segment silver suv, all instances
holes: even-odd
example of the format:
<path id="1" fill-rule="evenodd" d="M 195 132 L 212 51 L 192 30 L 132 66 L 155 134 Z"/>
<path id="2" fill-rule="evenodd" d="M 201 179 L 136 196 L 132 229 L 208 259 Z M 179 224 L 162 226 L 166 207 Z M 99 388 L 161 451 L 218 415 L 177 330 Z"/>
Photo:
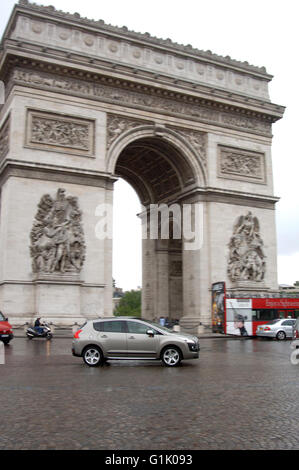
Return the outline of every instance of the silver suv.
<path id="1" fill-rule="evenodd" d="M 167 366 L 173 367 L 178 365 L 182 359 L 189 359 L 198 358 L 200 349 L 199 342 L 197 337 L 172 331 L 155 323 L 149 321 L 136 318 L 126 317 L 118 317 L 108 318 L 106 317 L 87 321 L 74 335 L 72 346 L 72 352 L 74 356 L 82 357 L 85 363 L 91 367 L 99 366 L 108 360 L 125 359 L 131 359 L 138 360 L 142 359 L 153 360 L 153 359 L 160 360 Z"/>

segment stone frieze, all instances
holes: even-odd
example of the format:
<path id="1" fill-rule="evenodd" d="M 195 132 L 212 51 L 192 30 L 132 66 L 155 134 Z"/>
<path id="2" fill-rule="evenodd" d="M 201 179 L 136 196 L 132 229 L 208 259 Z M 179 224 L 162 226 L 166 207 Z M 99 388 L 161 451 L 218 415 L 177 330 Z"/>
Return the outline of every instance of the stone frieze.
<path id="1" fill-rule="evenodd" d="M 271 124 L 269 121 L 227 110 L 213 109 L 198 103 L 200 99 L 180 99 L 179 95 L 175 98 L 165 98 L 159 94 L 159 89 L 156 95 L 154 89 L 146 91 L 135 91 L 134 84 L 121 88 L 119 83 L 117 87 L 109 84 L 114 81 L 104 77 L 100 80 L 89 81 L 67 76 L 53 76 L 52 74 L 38 70 L 31 70 L 16 68 L 12 71 L 11 81 L 14 83 L 29 85 L 51 91 L 61 92 L 78 96 L 86 97 L 101 101 L 123 105 L 128 107 L 144 109 L 150 111 L 169 115 L 180 116 L 204 123 L 233 128 L 261 135 L 271 136 Z"/>

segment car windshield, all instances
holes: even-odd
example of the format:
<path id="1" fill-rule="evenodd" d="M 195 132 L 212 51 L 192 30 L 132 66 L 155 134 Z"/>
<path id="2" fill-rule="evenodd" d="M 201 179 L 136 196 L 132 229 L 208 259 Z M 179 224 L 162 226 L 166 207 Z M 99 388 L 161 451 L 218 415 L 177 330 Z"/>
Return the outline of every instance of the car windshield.
<path id="1" fill-rule="evenodd" d="M 1 312 L 0 313 L 0 321 L 5 321 L 5 318 Z"/>
<path id="2" fill-rule="evenodd" d="M 280 321 L 280 319 L 275 319 L 277 320 L 272 320 L 267 323 L 268 324 L 274 324 Z"/>
<path id="3" fill-rule="evenodd" d="M 165 327 L 164 327 L 157 323 L 146 320 L 145 322 L 150 325 L 154 327 L 155 328 L 159 328 L 159 329 L 168 333 L 173 333 L 173 331 Z"/>

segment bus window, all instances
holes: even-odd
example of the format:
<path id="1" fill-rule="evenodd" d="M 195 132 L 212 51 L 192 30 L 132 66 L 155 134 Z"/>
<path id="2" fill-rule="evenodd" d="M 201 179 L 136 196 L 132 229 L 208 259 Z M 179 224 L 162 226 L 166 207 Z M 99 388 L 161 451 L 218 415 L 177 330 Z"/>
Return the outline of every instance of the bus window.
<path id="1" fill-rule="evenodd" d="M 252 320 L 255 321 L 270 321 L 270 320 L 278 318 L 278 313 L 276 310 L 268 309 L 261 309 L 257 310 L 252 310 Z"/>
<path id="2" fill-rule="evenodd" d="M 279 318 L 283 319 L 284 318 L 294 318 L 294 310 L 278 310 L 279 316 Z"/>
<path id="3" fill-rule="evenodd" d="M 291 310 L 267 309 L 260 309 L 258 310 L 252 310 L 252 320 L 255 321 L 268 321 L 276 319 L 292 318 L 296 318 L 299 317 L 299 310 L 295 311 Z"/>

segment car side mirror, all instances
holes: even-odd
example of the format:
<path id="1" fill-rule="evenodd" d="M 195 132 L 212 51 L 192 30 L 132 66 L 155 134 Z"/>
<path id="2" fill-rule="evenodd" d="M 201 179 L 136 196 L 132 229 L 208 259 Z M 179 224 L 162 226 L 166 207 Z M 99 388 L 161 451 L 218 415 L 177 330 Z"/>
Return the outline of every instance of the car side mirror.
<path id="1" fill-rule="evenodd" d="M 152 329 L 148 329 L 146 333 L 147 333 L 148 336 L 154 336 L 154 331 Z"/>

